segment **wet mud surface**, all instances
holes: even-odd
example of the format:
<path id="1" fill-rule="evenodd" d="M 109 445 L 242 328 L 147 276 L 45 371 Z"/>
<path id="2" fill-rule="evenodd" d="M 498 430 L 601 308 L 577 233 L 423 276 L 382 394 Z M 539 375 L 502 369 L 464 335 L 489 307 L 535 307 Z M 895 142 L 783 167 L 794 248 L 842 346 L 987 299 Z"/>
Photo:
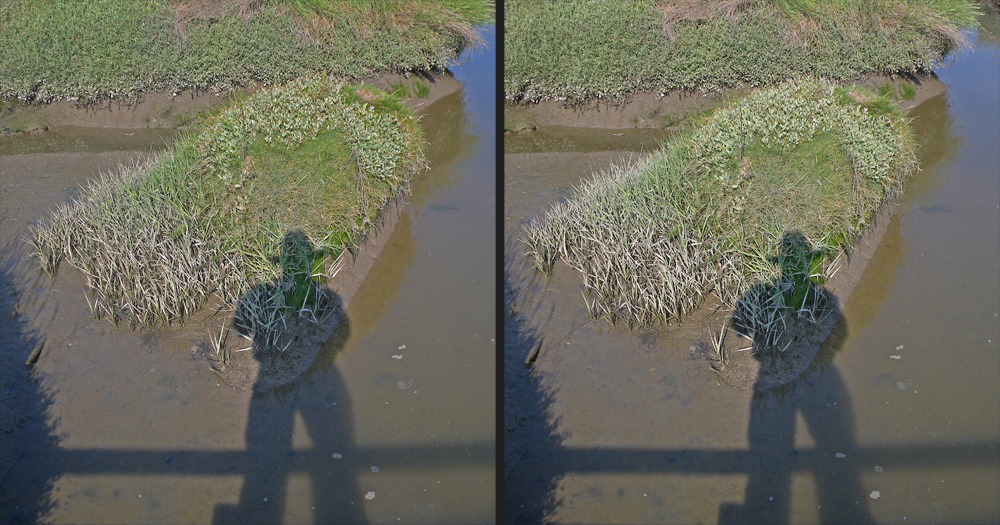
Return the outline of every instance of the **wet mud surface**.
<path id="1" fill-rule="evenodd" d="M 226 383 L 207 345 L 226 317 L 210 305 L 182 325 L 135 332 L 90 318 L 83 275 L 65 264 L 54 278 L 40 274 L 23 239 L 29 225 L 75 195 L 86 181 L 122 162 L 140 162 L 172 132 L 140 129 L 51 129 L 46 133 L 0 138 L 0 346 L 5 361 L 0 366 L 0 521 L 7 523 L 486 523 L 495 520 L 495 248 L 494 43 L 454 69 L 456 88 L 422 104 L 431 168 L 414 182 L 412 191 L 332 289 L 344 311 L 313 337 L 313 349 L 296 380 L 241 390 Z M 45 343 L 33 367 L 24 363 L 41 341 Z"/>
<path id="2" fill-rule="evenodd" d="M 842 282 L 827 285 L 837 308 L 822 332 L 814 333 L 791 380 L 767 385 L 749 351 L 736 354 L 721 373 L 712 368 L 711 339 L 725 319 L 709 305 L 680 326 L 630 331 L 587 316 L 580 275 L 560 262 L 549 276 L 534 271 L 518 238 L 524 223 L 542 215 L 552 204 L 571 197 L 579 181 L 613 164 L 626 163 L 650 146 L 642 140 L 629 141 L 615 129 L 572 130 L 539 128 L 533 133 L 504 135 L 515 146 L 505 156 L 504 253 L 504 506 L 506 523 L 988 523 L 1000 520 L 1000 353 L 996 350 L 1000 332 L 1000 160 L 997 156 L 1000 105 L 997 46 L 980 41 L 978 48 L 937 73 L 948 91 L 927 98 L 909 111 L 921 146 L 921 172 L 911 179 L 867 247 L 858 251 Z M 531 364 L 524 363 L 540 344 Z"/>

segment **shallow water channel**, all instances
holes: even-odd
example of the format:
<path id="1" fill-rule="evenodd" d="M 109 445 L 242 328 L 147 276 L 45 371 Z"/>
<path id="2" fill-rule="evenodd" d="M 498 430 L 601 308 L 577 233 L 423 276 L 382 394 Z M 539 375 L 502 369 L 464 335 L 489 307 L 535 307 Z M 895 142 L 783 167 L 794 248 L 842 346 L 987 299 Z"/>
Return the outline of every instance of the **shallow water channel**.
<path id="1" fill-rule="evenodd" d="M 709 338 L 709 327 L 694 318 L 680 327 L 634 332 L 588 317 L 579 274 L 560 262 L 549 277 L 533 271 L 518 237 L 524 224 L 573 194 L 573 187 L 593 173 L 643 154 L 663 138 L 645 131 L 541 129 L 533 134 L 506 134 L 504 223 L 505 417 L 504 441 L 505 521 L 511 523 L 997 523 L 1000 518 L 1000 254 L 1000 52 L 995 41 L 980 39 L 973 50 L 936 71 L 948 89 L 909 112 L 921 144 L 921 171 L 908 184 L 859 283 L 841 308 L 843 322 L 820 350 L 824 365 L 814 366 L 789 387 L 761 396 L 727 385 L 696 350 Z M 523 363 L 538 343 L 542 345 L 532 368 Z"/>
<path id="2" fill-rule="evenodd" d="M 191 350 L 223 321 L 208 308 L 181 327 L 135 333 L 89 317 L 82 275 L 65 263 L 55 278 L 40 276 L 23 240 L 28 225 L 44 217 L 53 206 L 71 199 L 87 181 L 123 162 L 135 162 L 171 138 L 165 131 L 65 128 L 30 136 L 0 137 L 0 221 L 0 349 L 3 355 L 0 469 L 0 523 L 484 523 L 496 520 L 495 384 L 495 176 L 495 36 L 490 29 L 487 49 L 473 53 L 452 71 L 464 88 L 435 102 L 423 112 L 432 169 L 420 175 L 377 259 L 346 308 L 346 320 L 301 379 L 263 394 L 228 388 Z M 40 341 L 46 342 L 34 368 L 23 364 Z"/>

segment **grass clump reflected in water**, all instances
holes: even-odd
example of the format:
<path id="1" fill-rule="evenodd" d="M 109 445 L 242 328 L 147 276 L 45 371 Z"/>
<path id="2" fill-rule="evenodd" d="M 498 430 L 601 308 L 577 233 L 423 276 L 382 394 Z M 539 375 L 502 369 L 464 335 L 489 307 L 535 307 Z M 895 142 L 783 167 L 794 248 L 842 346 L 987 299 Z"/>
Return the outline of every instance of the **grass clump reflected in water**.
<path id="1" fill-rule="evenodd" d="M 368 86 L 349 85 L 323 76 L 299 80 L 259 93 L 207 118 L 199 131 L 181 139 L 143 167 L 127 166 L 93 181 L 78 201 L 59 207 L 51 218 L 33 230 L 32 243 L 43 270 L 54 273 L 63 259 L 83 271 L 95 296 L 95 314 L 136 327 L 183 320 L 215 293 L 232 309 L 256 283 L 284 283 L 263 297 L 245 298 L 251 305 L 254 332 L 269 334 L 277 330 L 276 320 L 292 309 L 315 314 L 310 298 L 323 279 L 334 273 L 338 258 L 368 231 L 374 218 L 392 198 L 407 190 L 410 177 L 425 167 L 423 136 L 415 116 L 394 96 Z"/>
<path id="2" fill-rule="evenodd" d="M 631 167 L 615 167 L 582 184 L 576 195 L 525 228 L 524 239 L 538 269 L 548 272 L 558 258 L 581 272 L 589 294 L 588 305 L 594 315 L 635 326 L 681 319 L 697 309 L 711 292 L 730 308 L 758 283 L 780 283 L 758 299 L 748 322 L 763 313 L 752 329 L 768 332 L 778 314 L 792 310 L 815 316 L 823 313 L 810 306 L 809 290 L 833 272 L 832 262 L 864 233 L 879 207 L 899 192 L 905 179 L 917 168 L 914 136 L 902 113 L 883 98 L 861 88 L 838 88 L 827 82 L 802 79 L 759 91 L 714 111 L 646 159 Z"/>

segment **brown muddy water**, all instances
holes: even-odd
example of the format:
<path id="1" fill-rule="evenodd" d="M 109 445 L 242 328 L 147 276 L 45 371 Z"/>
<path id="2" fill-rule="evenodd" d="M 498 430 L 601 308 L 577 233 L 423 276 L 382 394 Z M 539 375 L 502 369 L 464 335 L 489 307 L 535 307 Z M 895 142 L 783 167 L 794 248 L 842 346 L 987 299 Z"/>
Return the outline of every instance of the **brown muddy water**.
<path id="1" fill-rule="evenodd" d="M 496 515 L 495 388 L 495 41 L 491 29 L 488 49 L 474 53 L 452 71 L 464 88 L 431 104 L 424 112 L 431 169 L 420 176 L 378 258 L 346 308 L 346 319 L 300 380 L 263 394 L 228 388 L 192 349 L 218 328 L 223 316 L 207 309 L 181 327 L 134 333 L 90 318 L 81 274 L 65 264 L 54 279 L 39 274 L 23 240 L 28 226 L 46 216 L 51 208 L 72 198 L 87 181 L 123 162 L 137 162 L 170 139 L 169 131 L 61 128 L 38 135 L 0 138 L 0 221 L 0 333 L 2 406 L 0 436 L 0 523 L 493 523 Z M 45 341 L 35 366 L 23 365 L 33 349 Z"/>
<path id="2" fill-rule="evenodd" d="M 921 145 L 922 171 L 909 182 L 859 283 L 841 308 L 841 323 L 819 350 L 818 363 L 787 388 L 760 395 L 727 385 L 710 367 L 698 345 L 708 340 L 710 327 L 694 318 L 680 327 L 631 332 L 588 317 L 579 274 L 560 263 L 549 277 L 533 271 L 518 237 L 524 224 L 573 194 L 573 187 L 595 172 L 643 154 L 658 139 L 617 130 L 549 130 L 545 135 L 506 135 L 504 223 L 505 423 L 504 436 L 505 522 L 510 523 L 997 523 L 1000 519 L 1000 160 L 1000 53 L 996 44 L 981 38 L 975 49 L 936 71 L 949 89 L 910 111 Z M 523 362 L 539 342 L 542 346 L 532 368 Z"/>

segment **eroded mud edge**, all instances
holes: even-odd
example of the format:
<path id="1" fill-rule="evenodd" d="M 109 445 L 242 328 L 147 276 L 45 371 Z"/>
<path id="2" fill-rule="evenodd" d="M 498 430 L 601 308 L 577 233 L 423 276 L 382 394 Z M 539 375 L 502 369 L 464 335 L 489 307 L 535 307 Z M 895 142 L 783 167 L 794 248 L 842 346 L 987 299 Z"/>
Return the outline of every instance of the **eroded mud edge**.
<path id="1" fill-rule="evenodd" d="M 199 114 L 223 107 L 242 97 L 266 87 L 263 82 L 226 93 L 209 90 L 193 90 L 175 94 L 160 91 L 143 93 L 137 101 L 111 100 L 85 106 L 69 100 L 59 100 L 48 103 L 28 104 L 12 101 L 0 106 L 0 131 L 5 135 L 16 133 L 39 133 L 55 127 L 70 126 L 131 129 L 152 128 L 187 130 L 196 125 Z M 356 80 L 390 91 L 401 83 L 411 95 L 418 80 L 430 88 L 426 97 L 404 97 L 403 101 L 414 111 L 418 113 L 438 99 L 460 89 L 461 85 L 448 70 L 429 72 L 387 73 L 374 77 Z"/>
<path id="2" fill-rule="evenodd" d="M 573 105 L 565 101 L 547 100 L 536 103 L 516 104 L 504 102 L 504 129 L 508 132 L 529 132 L 545 126 L 559 126 L 616 129 L 666 129 L 674 127 L 700 112 L 720 106 L 728 100 L 745 94 L 748 90 L 740 88 L 702 94 L 698 92 L 671 92 L 661 96 L 656 93 L 635 93 L 624 99 L 604 99 Z M 901 75 L 893 77 L 882 75 L 873 75 L 854 81 L 841 83 L 845 85 L 857 84 L 877 92 L 879 87 L 887 84 L 898 94 L 900 84 L 906 83 L 914 87 L 915 95 L 909 100 L 898 99 L 895 103 L 905 113 L 929 98 L 945 92 L 946 87 L 934 73 L 920 75 Z"/>

